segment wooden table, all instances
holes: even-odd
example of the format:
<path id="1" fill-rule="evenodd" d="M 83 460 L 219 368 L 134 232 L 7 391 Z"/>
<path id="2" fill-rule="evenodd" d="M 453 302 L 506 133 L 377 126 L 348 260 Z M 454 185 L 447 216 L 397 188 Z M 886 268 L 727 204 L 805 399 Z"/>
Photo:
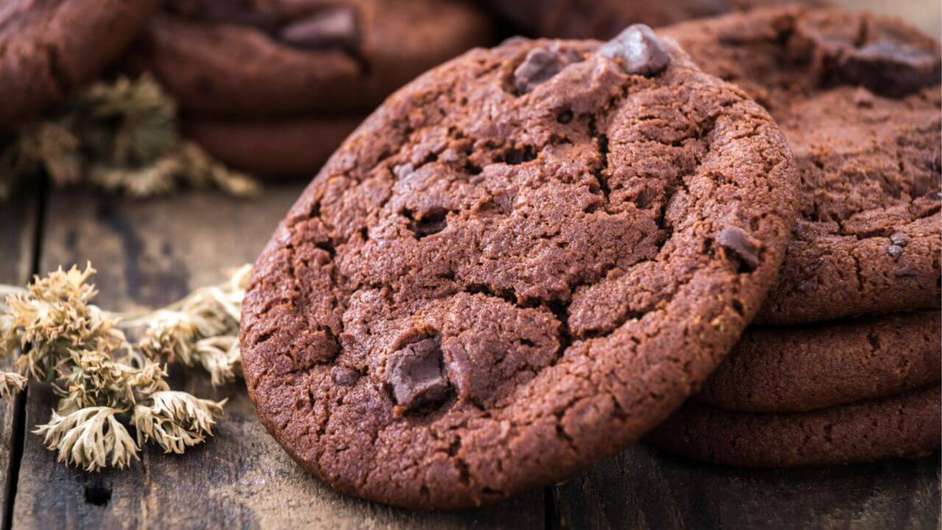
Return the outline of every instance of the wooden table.
<path id="1" fill-rule="evenodd" d="M 3 528 L 405 528 L 428 529 L 475 528 L 549 529 L 560 528 L 939 528 L 939 455 L 916 462 L 900 461 L 871 465 L 790 471 L 745 471 L 690 463 L 660 455 L 642 446 L 634 447 L 566 482 L 490 508 L 456 513 L 414 513 L 340 496 L 301 472 L 255 419 L 252 405 L 239 384 L 213 389 L 202 375 L 173 370 L 173 387 L 216 398 L 230 398 L 214 440 L 179 457 L 148 448 L 131 470 L 89 474 L 60 465 L 29 428 L 47 419 L 54 400 L 49 388 L 35 384 L 16 400 L 4 403 L 0 417 L 0 475 L 5 486 Z M 90 260 L 98 269 L 99 304 L 109 309 L 123 310 L 169 303 L 195 287 L 221 281 L 224 269 L 252 261 L 302 186 L 296 185 L 270 186 L 258 200 L 242 201 L 213 193 L 190 193 L 149 201 L 124 200 L 88 192 L 54 192 L 38 185 L 0 206 L 0 282 L 23 284 L 31 274 Z"/>

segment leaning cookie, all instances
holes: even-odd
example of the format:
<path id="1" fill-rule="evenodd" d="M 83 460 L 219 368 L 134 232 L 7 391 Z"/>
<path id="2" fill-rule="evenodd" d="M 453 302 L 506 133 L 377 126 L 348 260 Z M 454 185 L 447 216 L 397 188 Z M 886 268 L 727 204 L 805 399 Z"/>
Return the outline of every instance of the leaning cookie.
<path id="1" fill-rule="evenodd" d="M 864 314 L 879 314 L 940 307 L 940 254 L 942 247 L 940 184 L 942 177 L 942 101 L 939 82 L 942 60 L 937 42 L 898 20 L 835 9 L 790 7 L 758 10 L 664 28 L 664 33 L 677 39 L 705 71 L 740 85 L 768 109 L 785 131 L 801 171 L 802 198 L 799 221 L 779 279 L 756 321 L 779 324 L 817 321 Z"/>
<path id="2" fill-rule="evenodd" d="M 51 106 L 62 101 L 73 89 L 91 80 L 122 52 L 131 40 L 135 38 L 157 6 L 157 0 L 50 0 L 39 2 L 24 0 L 4 0 L 0 5 L 0 129 L 11 127 L 36 116 Z"/>
<path id="3" fill-rule="evenodd" d="M 362 117 L 348 116 L 313 115 L 286 119 L 232 120 L 192 117 L 187 119 L 186 134 L 216 158 L 231 167 L 252 173 L 260 177 L 299 176 L 309 176 L 315 174 L 338 146 L 362 121 Z"/>
<path id="4" fill-rule="evenodd" d="M 939 382 L 942 374 L 941 318 L 938 310 L 911 314 L 887 316 L 869 320 L 829 323 L 804 327 L 750 328 L 724 362 L 710 377 L 695 399 L 711 406 L 732 411 L 771 412 L 803 412 L 898 394 Z"/>
<path id="5" fill-rule="evenodd" d="M 779 266 L 790 231 L 798 189 L 785 142 L 772 118 L 738 89 L 700 71 L 677 49 L 640 25 L 608 43 L 514 39 L 492 50 L 476 50 L 429 72 L 391 97 L 342 145 L 290 211 L 259 258 L 244 302 L 241 342 L 246 383 L 260 420 L 292 457 L 335 489 L 370 499 L 413 508 L 450 508 L 483 504 L 562 479 L 604 456 L 613 454 L 665 419 L 722 360 L 758 307 Z"/>
<path id="6" fill-rule="evenodd" d="M 489 44 L 491 32 L 489 21 L 472 5 L 461 0 L 349 0 L 334 2 L 283 0 L 242 2 L 234 0 L 167 0 L 163 13 L 150 23 L 146 45 L 141 47 L 137 60 L 145 68 L 152 70 L 185 109 L 225 117 L 292 116 L 296 113 L 313 111 L 340 112 L 369 110 L 392 91 L 429 68 L 478 45 Z"/>
<path id="7" fill-rule="evenodd" d="M 866 462 L 895 457 L 913 458 L 926 455 L 939 449 L 942 426 L 940 419 L 940 386 L 892 397 L 811 412 L 792 414 L 760 414 L 729 412 L 690 402 L 645 438 L 647 442 L 669 453 L 707 462 L 744 467 L 789 467 Z"/>

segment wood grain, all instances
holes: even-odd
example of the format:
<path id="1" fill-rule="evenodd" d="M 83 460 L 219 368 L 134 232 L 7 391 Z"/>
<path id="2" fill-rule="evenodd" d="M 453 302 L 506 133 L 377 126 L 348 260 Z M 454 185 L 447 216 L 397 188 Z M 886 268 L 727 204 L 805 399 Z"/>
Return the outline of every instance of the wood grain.
<path id="1" fill-rule="evenodd" d="M 598 464 L 586 473 L 556 488 L 554 498 L 559 516 L 559 527 L 597 530 L 623 528 L 762 528 L 766 529 L 819 528 L 893 528 L 932 529 L 939 527 L 940 499 L 939 455 L 915 461 L 895 460 L 873 464 L 785 470 L 748 470 L 701 464 L 667 456 L 641 445 L 637 445 L 610 459 Z"/>
<path id="2" fill-rule="evenodd" d="M 18 190 L 17 200 L 8 201 L 0 206 L 0 283 L 15 285 L 23 285 L 27 282 L 32 271 L 39 215 L 38 207 L 39 191 L 37 185 Z M 0 402 L 0 481 L 3 485 L 4 494 L 0 499 L 0 513 L 4 514 L 4 525 L 13 490 L 13 483 L 17 454 L 13 451 L 20 435 L 17 423 L 17 410 L 22 417 L 25 395 L 21 394 L 17 398 Z M 3 360 L 4 366 L 10 362 L 9 358 Z"/>
<path id="3" fill-rule="evenodd" d="M 55 463 L 54 455 L 41 446 L 38 436 L 26 435 L 14 513 L 14 526 L 25 528 L 402 528 L 544 528 L 542 491 L 502 505 L 474 512 L 435 514 L 411 513 L 337 495 L 301 471 L 255 419 L 253 408 L 240 383 L 213 390 L 204 376 L 173 369 L 171 386 L 205 397 L 230 399 L 214 440 L 181 456 L 164 455 L 151 448 L 131 470 L 88 474 Z M 224 270 L 253 260 L 300 189 L 298 185 L 270 189 L 258 200 L 240 201 L 213 194 L 190 194 L 146 202 L 123 201 L 87 193 L 55 193 L 49 203 L 41 270 L 91 260 L 100 271 L 95 281 L 101 291 L 99 303 L 109 309 L 129 309 L 166 303 L 181 297 L 192 288 L 221 281 Z M 55 400 L 48 388 L 39 387 L 28 396 L 27 425 L 46 420 Z"/>

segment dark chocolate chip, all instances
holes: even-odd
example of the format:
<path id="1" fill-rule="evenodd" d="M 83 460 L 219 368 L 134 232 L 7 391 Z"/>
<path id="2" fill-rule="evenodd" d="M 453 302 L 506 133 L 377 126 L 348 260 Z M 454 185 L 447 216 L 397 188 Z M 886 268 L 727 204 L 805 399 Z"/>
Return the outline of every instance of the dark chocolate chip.
<path id="1" fill-rule="evenodd" d="M 524 94 L 530 92 L 537 86 L 547 81 L 556 75 L 565 67 L 582 59 L 577 52 L 564 49 L 557 45 L 532 49 L 526 56 L 524 60 L 514 71 L 514 86 L 518 94 Z"/>
<path id="2" fill-rule="evenodd" d="M 350 368 L 342 366 L 337 366 L 331 369 L 331 376 L 334 383 L 343 386 L 352 386 L 360 377 L 360 373 Z"/>
<path id="3" fill-rule="evenodd" d="M 307 49 L 322 49 L 331 48 L 356 49 L 359 43 L 359 33 L 356 9 L 351 6 L 334 6 L 319 10 L 303 18 L 295 20 L 281 28 L 278 33 L 278 38 L 282 41 L 296 47 Z"/>
<path id="4" fill-rule="evenodd" d="M 438 340 L 431 338 L 427 338 L 411 344 L 391 354 L 387 372 L 387 381 L 392 389 L 393 398 L 399 406 L 406 411 L 412 410 L 422 405 L 435 403 L 447 397 L 449 384 L 442 371 L 442 353 Z"/>
<path id="5" fill-rule="evenodd" d="M 895 244 L 890 244 L 886 250 L 888 255 L 894 258 L 898 258 L 903 252 L 903 247 Z"/>
<path id="6" fill-rule="evenodd" d="M 571 122 L 574 117 L 572 111 L 567 110 L 560 113 L 557 117 L 557 122 L 561 124 L 567 124 Z"/>
<path id="7" fill-rule="evenodd" d="M 874 19 L 853 23 L 849 18 L 846 24 L 837 24 L 809 18 L 807 23 L 797 32 L 796 49 L 811 49 L 816 57 L 812 60 L 822 68 L 821 74 L 823 82 L 863 86 L 880 95 L 895 97 L 903 96 L 926 86 L 937 84 L 942 73 L 942 58 L 938 53 L 937 44 L 919 35 L 901 30 L 893 24 Z"/>
<path id="8" fill-rule="evenodd" d="M 938 58 L 924 50 L 891 41 L 879 41 L 865 46 L 849 54 L 841 63 L 841 72 L 847 81 L 860 83 L 877 92 L 894 96 L 904 95 L 939 81 L 940 68 Z"/>
<path id="9" fill-rule="evenodd" d="M 908 245 L 910 239 L 905 233 L 899 232 L 895 232 L 890 236 L 890 240 L 892 244 L 897 246 L 904 247 Z"/>
<path id="10" fill-rule="evenodd" d="M 643 23 L 630 26 L 617 36 L 602 46 L 599 51 L 601 55 L 617 61 L 628 74 L 654 75 L 664 70 L 670 64 L 670 56 L 652 29 Z"/>
<path id="11" fill-rule="evenodd" d="M 717 243 L 734 254 L 747 266 L 747 270 L 753 270 L 759 265 L 760 261 L 761 242 L 739 227 L 732 226 L 723 229 L 718 235 L 716 239 Z"/>

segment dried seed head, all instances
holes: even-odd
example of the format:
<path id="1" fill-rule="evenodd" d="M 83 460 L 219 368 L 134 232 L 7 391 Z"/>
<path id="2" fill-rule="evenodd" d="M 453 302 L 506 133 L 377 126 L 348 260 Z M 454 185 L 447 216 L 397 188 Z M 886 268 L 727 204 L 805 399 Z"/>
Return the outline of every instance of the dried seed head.
<path id="1" fill-rule="evenodd" d="M 132 461 L 137 458 L 138 447 L 125 428 L 116 417 L 117 412 L 114 408 L 98 406 L 79 409 L 63 417 L 53 410 L 51 420 L 46 424 L 38 426 L 33 432 L 44 437 L 44 445 L 49 449 L 58 452 L 58 461 L 64 463 L 81 467 L 87 471 L 96 471 L 108 466 L 122 468 L 128 467 Z"/>
<path id="2" fill-rule="evenodd" d="M 212 429 L 218 416 L 222 414 L 222 407 L 226 401 L 216 402 L 197 398 L 187 393 L 174 391 L 163 391 L 152 394 L 149 404 L 136 405 L 133 416 L 133 421 L 138 433 L 138 441 L 142 443 L 148 440 L 153 440 L 167 452 L 182 454 L 186 448 L 204 442 L 207 436 L 212 436 Z"/>

